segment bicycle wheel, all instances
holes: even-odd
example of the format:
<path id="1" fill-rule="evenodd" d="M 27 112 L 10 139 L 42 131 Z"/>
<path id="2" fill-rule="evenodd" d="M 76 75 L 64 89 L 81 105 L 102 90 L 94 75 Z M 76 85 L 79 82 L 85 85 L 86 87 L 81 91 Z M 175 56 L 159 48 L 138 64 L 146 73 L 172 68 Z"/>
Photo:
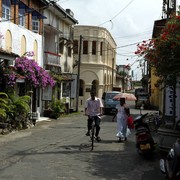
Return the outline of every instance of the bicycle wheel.
<path id="1" fill-rule="evenodd" d="M 95 149 L 94 148 L 94 137 L 95 131 L 95 127 L 96 126 L 92 125 L 91 134 L 91 150 Z"/>

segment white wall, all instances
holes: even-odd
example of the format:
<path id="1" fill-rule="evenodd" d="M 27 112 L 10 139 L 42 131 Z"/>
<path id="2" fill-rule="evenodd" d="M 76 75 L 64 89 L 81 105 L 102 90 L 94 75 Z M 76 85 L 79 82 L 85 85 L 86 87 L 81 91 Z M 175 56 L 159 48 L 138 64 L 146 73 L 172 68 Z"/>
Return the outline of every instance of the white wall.
<path id="1" fill-rule="evenodd" d="M 7 30 L 9 30 L 11 32 L 12 36 L 12 52 L 16 54 L 21 55 L 21 39 L 23 35 L 25 36 L 26 40 L 26 51 L 34 51 L 34 47 L 33 47 L 35 39 L 37 41 L 38 45 L 38 63 L 41 67 L 43 65 L 42 58 L 42 36 L 29 30 L 15 24 L 10 22 L 3 22 L 1 23 L 0 24 L 0 33 L 5 36 Z M 5 49 L 5 39 L 2 39 L 2 48 Z"/>

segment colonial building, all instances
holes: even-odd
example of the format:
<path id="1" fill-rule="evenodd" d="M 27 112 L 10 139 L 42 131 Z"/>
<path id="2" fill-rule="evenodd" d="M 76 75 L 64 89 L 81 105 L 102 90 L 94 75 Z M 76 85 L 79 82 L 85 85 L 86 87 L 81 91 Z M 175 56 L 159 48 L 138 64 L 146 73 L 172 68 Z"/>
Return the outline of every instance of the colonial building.
<path id="1" fill-rule="evenodd" d="M 43 110 L 47 103 L 52 100 L 52 96 L 54 99 L 60 99 L 65 98 L 67 103 L 71 108 L 71 83 L 74 79 L 72 78 L 73 68 L 73 26 L 78 23 L 74 16 L 73 12 L 69 9 L 64 10 L 62 7 L 55 3 L 53 3 L 44 10 L 44 14 L 47 18 L 44 21 L 44 68 L 50 71 L 55 74 L 58 78 L 56 80 L 56 85 L 53 91 L 48 88 L 43 92 L 42 100 L 46 102 L 43 106 Z M 52 95 L 53 92 L 53 96 Z"/>
<path id="2" fill-rule="evenodd" d="M 86 99 L 89 97 L 89 93 L 92 88 L 96 91 L 98 97 L 102 97 L 103 92 L 113 90 L 113 88 L 116 83 L 116 43 L 110 33 L 106 28 L 96 26 L 76 25 L 74 28 L 74 73 L 79 75 L 79 82 L 78 96 L 79 94 L 78 101 L 78 106 L 83 107 Z M 82 36 L 82 40 L 80 40 L 80 36 Z M 79 68 L 79 73 L 78 71 Z"/>
<path id="3" fill-rule="evenodd" d="M 114 89 L 122 92 L 125 92 L 131 89 L 132 89 L 131 75 L 129 75 L 131 67 L 129 66 L 131 65 L 116 65 L 117 70 L 116 83 L 116 87 L 115 85 Z"/>
<path id="4" fill-rule="evenodd" d="M 43 31 L 43 19 L 45 18 L 43 15 L 42 9 L 48 5 L 47 1 L 41 0 L 38 1 L 34 0 L 0 0 L 0 37 L 1 35 L 0 42 L 0 48 L 2 49 L 0 52 L 0 59 L 1 65 L 5 64 L 9 66 L 14 66 L 15 57 L 21 56 L 28 51 L 33 51 L 35 55 L 34 55 L 33 59 L 42 67 L 42 61 L 43 35 L 42 37 Z M 15 86 L 15 91 L 17 95 L 25 95 L 25 84 L 24 79 L 17 79 Z M 37 94 L 38 91 L 35 88 L 32 99 L 32 110 L 36 113 L 38 101 Z"/>
<path id="5" fill-rule="evenodd" d="M 43 0 L 0 0 L 0 66 L 5 65 L 14 66 L 15 57 L 21 56 L 28 51 L 33 51 L 34 55 L 33 59 L 43 68 L 54 73 L 56 77 L 61 76 L 56 79 L 56 85 L 53 91 L 50 87 L 47 89 L 33 88 L 32 99 L 32 111 L 42 115 L 46 104 L 44 102 L 52 100 L 52 96 L 59 99 L 65 96 L 71 103 L 70 90 L 71 90 L 70 85 L 72 80 L 73 64 L 73 25 L 78 23 L 70 9 L 65 10 L 53 1 Z M 24 79 L 19 79 L 16 84 L 14 89 L 17 95 L 26 95 L 25 88 L 26 84 Z M 0 79 L 0 83 L 4 83 L 1 77 Z"/>

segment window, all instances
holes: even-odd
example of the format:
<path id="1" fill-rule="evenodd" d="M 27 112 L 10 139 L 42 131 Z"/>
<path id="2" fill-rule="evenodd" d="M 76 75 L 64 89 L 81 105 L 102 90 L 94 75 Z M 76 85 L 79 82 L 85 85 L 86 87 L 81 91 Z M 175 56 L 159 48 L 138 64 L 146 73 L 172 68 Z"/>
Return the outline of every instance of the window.
<path id="1" fill-rule="evenodd" d="M 78 54 L 78 40 L 74 40 L 73 45 L 73 52 L 74 54 Z"/>
<path id="2" fill-rule="evenodd" d="M 63 54 L 64 48 L 64 40 L 61 40 L 59 43 L 59 53 L 62 54 Z"/>
<path id="3" fill-rule="evenodd" d="M 88 41 L 83 41 L 83 54 L 88 54 Z"/>
<path id="4" fill-rule="evenodd" d="M 69 46 L 68 49 L 68 56 L 71 57 L 71 46 Z"/>
<path id="5" fill-rule="evenodd" d="M 39 19 L 38 21 L 37 16 L 32 16 L 32 31 L 36 33 L 39 33 Z"/>
<path id="6" fill-rule="evenodd" d="M 26 52 L 26 37 L 23 35 L 21 39 L 21 55 L 24 55 Z"/>
<path id="7" fill-rule="evenodd" d="M 36 33 L 39 33 L 39 21 L 37 20 L 32 20 L 32 31 Z"/>
<path id="8" fill-rule="evenodd" d="M 10 20 L 11 16 L 11 14 L 9 13 L 11 13 L 10 9 L 11 5 L 11 1 L 9 0 L 3 0 L 2 3 L 2 18 L 8 20 Z"/>
<path id="9" fill-rule="evenodd" d="M 96 55 L 96 41 L 92 41 L 92 55 Z"/>
<path id="10" fill-rule="evenodd" d="M 19 25 L 25 27 L 25 10 L 23 9 L 19 9 Z"/>
<path id="11" fill-rule="evenodd" d="M 80 79 L 79 92 L 79 96 L 84 96 L 84 81 Z"/>

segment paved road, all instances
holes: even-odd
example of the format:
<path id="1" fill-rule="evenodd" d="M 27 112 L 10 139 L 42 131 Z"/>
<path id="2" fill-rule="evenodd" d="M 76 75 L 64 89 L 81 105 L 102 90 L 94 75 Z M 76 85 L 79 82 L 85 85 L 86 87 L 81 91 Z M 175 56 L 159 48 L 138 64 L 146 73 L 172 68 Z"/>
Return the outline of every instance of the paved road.
<path id="1" fill-rule="evenodd" d="M 116 132 L 116 123 L 111 122 L 112 116 L 105 116 L 102 121 L 101 128 L 101 134 L 102 142 L 98 143 L 95 143 L 95 147 L 94 151 L 90 151 L 90 138 L 85 136 L 86 130 L 86 118 L 82 113 L 61 118 L 57 120 L 38 122 L 37 126 L 27 130 L 13 133 L 0 137 L 0 180 L 60 180 L 58 179 L 67 180 L 144 180 L 163 180 L 164 178 L 159 169 L 159 155 L 157 150 L 151 159 L 146 159 L 137 154 L 135 147 L 135 142 L 134 131 L 130 136 L 127 142 L 123 143 L 117 143 L 117 140 L 115 136 Z M 140 112 L 133 109 L 132 113 L 136 116 Z"/>

